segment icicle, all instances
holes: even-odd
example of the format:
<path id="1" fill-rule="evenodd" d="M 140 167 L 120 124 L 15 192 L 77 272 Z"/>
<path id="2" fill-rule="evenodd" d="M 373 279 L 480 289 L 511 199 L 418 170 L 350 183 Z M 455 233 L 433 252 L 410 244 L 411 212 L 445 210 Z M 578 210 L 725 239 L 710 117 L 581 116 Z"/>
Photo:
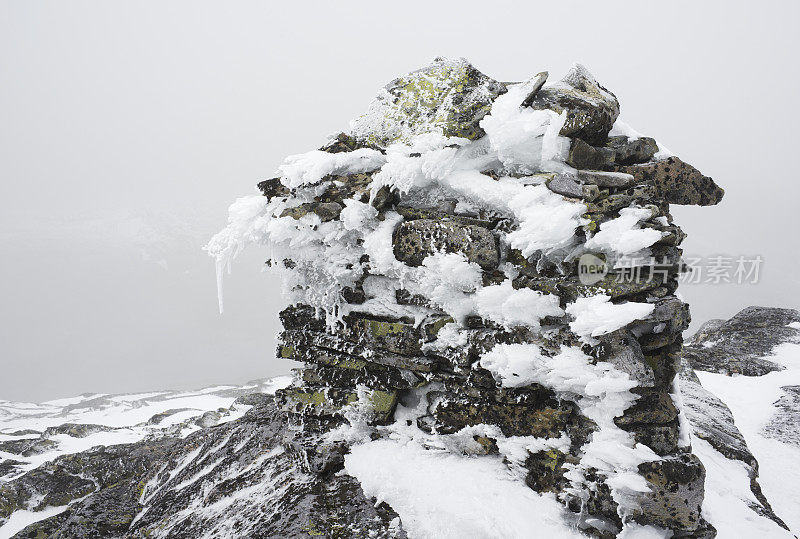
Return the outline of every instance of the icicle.
<path id="1" fill-rule="evenodd" d="M 218 258 L 215 263 L 216 269 L 216 277 L 217 291 L 218 305 L 220 314 L 222 314 L 224 310 L 223 280 L 223 272 L 226 262 Z M 229 270 L 230 272 L 230 267 L 228 263 Z"/>

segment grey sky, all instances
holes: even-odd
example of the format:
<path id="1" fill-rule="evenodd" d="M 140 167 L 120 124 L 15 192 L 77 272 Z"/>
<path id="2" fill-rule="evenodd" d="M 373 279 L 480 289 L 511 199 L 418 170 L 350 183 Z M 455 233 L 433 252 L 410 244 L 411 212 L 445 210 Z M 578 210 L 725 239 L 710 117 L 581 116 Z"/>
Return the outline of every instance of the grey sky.
<path id="1" fill-rule="evenodd" d="M 212 233 L 224 225 L 227 205 L 272 173 L 285 155 L 317 148 L 328 133 L 344 129 L 385 82 L 438 56 L 466 56 L 482 71 L 501 80 L 519 80 L 546 69 L 556 76 L 578 60 L 620 98 L 623 120 L 658 140 L 726 188 L 724 203 L 715 208 L 675 208 L 675 216 L 689 236 L 684 245 L 687 254 L 763 255 L 762 283 L 748 286 L 686 286 L 681 289 L 697 323 L 712 317 L 727 317 L 749 304 L 800 307 L 797 246 L 799 182 L 793 160 L 800 117 L 796 105 L 799 3 L 795 2 L 670 2 L 658 7 L 642 2 L 401 2 L 114 2 L 1 0 L 0 13 L 0 399 L 39 400 L 90 391 L 116 392 L 234 382 L 285 372 L 288 366 L 272 357 L 281 299 L 275 278 L 259 272 L 263 254 L 253 251 L 241 257 L 226 285 L 226 314 L 217 314 L 213 265 L 199 249 Z"/>

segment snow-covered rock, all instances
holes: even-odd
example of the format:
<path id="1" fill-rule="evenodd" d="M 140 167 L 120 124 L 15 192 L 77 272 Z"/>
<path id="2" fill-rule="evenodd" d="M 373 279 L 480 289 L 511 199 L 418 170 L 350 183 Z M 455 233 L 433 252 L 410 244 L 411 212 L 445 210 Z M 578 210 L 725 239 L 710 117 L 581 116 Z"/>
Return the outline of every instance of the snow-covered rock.
<path id="1" fill-rule="evenodd" d="M 797 394 L 800 387 L 800 312 L 790 309 L 748 307 L 727 321 L 715 320 L 704 324 L 687 344 L 680 382 L 685 411 L 695 436 L 704 442 L 693 444 L 709 473 L 704 515 L 724 535 L 735 536 L 792 537 L 800 533 L 800 499 L 796 487 L 800 478 L 796 464 L 800 461 L 800 438 L 797 427 L 800 422 L 800 409 L 797 405 Z M 743 518 L 739 512 L 749 510 Z"/>
<path id="2" fill-rule="evenodd" d="M 8 474 L 0 490 L 0 517 L 12 531 L 41 516 L 23 535 L 138 537 L 321 536 L 334 537 L 713 537 L 704 499 L 707 471 L 694 449 L 675 378 L 689 309 L 676 295 L 683 232 L 672 221 L 669 203 L 713 204 L 722 196 L 710 179 L 684 168 L 674 177 L 663 164 L 672 154 L 619 121 L 619 101 L 582 66 L 575 65 L 562 81 L 549 82 L 544 71 L 520 83 L 498 83 L 463 60 L 438 59 L 431 65 L 390 82 L 346 132 L 329 139 L 320 149 L 287 157 L 276 177 L 259 183 L 261 194 L 240 198 L 230 208 L 229 225 L 206 246 L 217 262 L 221 306 L 223 273 L 243 247 L 258 244 L 282 279 L 287 297 L 278 357 L 303 362 L 289 386 L 211 407 L 187 410 L 169 405 L 135 423 L 104 424 L 90 411 L 41 432 L 10 432 L 13 451 L 0 465 Z M 106 447 L 86 450 L 94 436 Z M 595 272 L 586 280 L 587 259 Z M 641 264 L 657 258 L 657 267 Z"/>
<path id="3" fill-rule="evenodd" d="M 329 430 L 330 445 L 305 450 L 314 469 L 346 469 L 363 479 L 382 475 L 356 461 L 363 445 L 403 435 L 426 451 L 443 444 L 454 458 L 477 452 L 497 456 L 540 495 L 551 493 L 563 504 L 562 523 L 599 537 L 651 526 L 653 533 L 701 536 L 709 531 L 701 516 L 704 470 L 688 445 L 682 444 L 678 414 L 670 397 L 688 311 L 675 294 L 683 233 L 671 221 L 668 198 L 659 183 L 627 172 L 626 167 L 656 165 L 665 154 L 654 140 L 637 135 L 618 120 L 619 101 L 582 66 L 576 64 L 563 80 L 548 83 L 544 71 L 521 83 L 498 83 L 463 60 L 441 60 L 389 83 L 352 127 L 317 150 L 288 158 L 276 178 L 259 184 L 263 195 L 238 200 L 231 208 L 229 226 L 207 245 L 221 272 L 241 248 L 253 243 L 267 246 L 270 266 L 282 275 L 290 306 L 283 311 L 280 356 L 306 363 L 292 387 L 278 392 L 278 399 L 299 429 L 312 420 L 321 431 Z M 578 259 L 588 254 L 606 265 L 607 277 L 585 284 Z M 428 509 L 404 504 L 395 508 L 407 531 L 430 529 L 415 524 Z M 460 448 L 448 439 L 481 427 L 479 447 Z M 396 499 L 393 486 L 372 484 L 366 489 L 382 500 Z M 628 261 L 658 257 L 661 270 L 634 264 L 632 276 L 623 268 Z M 511 438 L 538 439 L 541 443 L 511 450 Z M 693 176 L 685 174 L 669 185 L 694 189 Z M 396 454 L 424 464 L 416 449 Z M 400 430 L 398 412 L 408 416 Z"/>

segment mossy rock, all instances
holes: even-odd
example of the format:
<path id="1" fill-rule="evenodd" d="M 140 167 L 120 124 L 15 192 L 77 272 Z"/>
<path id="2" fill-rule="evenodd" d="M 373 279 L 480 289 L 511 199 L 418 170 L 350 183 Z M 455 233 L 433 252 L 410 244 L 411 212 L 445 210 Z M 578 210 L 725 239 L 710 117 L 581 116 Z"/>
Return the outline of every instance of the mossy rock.
<path id="1" fill-rule="evenodd" d="M 480 120 L 488 113 L 495 98 L 507 91 L 505 85 L 481 73 L 465 59 L 449 60 L 438 58 L 431 64 L 394 80 L 381 90 L 364 115 L 353 121 L 351 125 L 353 137 L 360 142 L 384 147 L 394 142 L 407 142 L 415 135 L 432 132 L 451 137 L 459 137 L 476 140 L 485 134 L 479 125 Z"/>
<path id="2" fill-rule="evenodd" d="M 358 393 L 352 389 L 344 388 L 334 388 L 322 386 L 312 387 L 293 387 L 282 390 L 277 393 L 283 409 L 294 414 L 309 415 L 318 417 L 337 416 L 342 415 L 344 407 L 359 402 L 360 398 Z M 392 414 L 397 401 L 397 391 L 370 390 L 360 403 L 362 412 L 367 413 L 371 422 L 385 422 Z"/>

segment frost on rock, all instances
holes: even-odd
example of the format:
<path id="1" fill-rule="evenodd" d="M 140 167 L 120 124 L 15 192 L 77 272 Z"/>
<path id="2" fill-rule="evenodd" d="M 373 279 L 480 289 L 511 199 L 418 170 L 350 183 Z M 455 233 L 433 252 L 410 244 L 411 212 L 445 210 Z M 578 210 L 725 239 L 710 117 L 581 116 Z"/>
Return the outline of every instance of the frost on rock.
<path id="1" fill-rule="evenodd" d="M 707 203 L 710 184 L 688 171 L 678 178 L 650 173 L 672 154 L 619 121 L 619 101 L 582 66 L 575 66 L 562 81 L 548 82 L 544 71 L 522 83 L 498 83 L 464 61 L 438 59 L 431 65 L 390 82 L 350 128 L 315 151 L 287 158 L 277 177 L 258 184 L 263 195 L 241 199 L 231 207 L 229 225 L 206 248 L 217 260 L 220 276 L 244 245 L 261 245 L 271 268 L 281 276 L 290 306 L 283 310 L 278 357 L 302 362 L 293 384 L 276 397 L 294 430 L 318 441 L 288 447 L 305 473 L 356 476 L 366 494 L 398 514 L 393 530 L 421 537 L 501 537 L 566 536 L 579 532 L 600 537 L 710 537 L 714 532 L 701 515 L 705 469 L 692 453 L 673 382 L 689 311 L 675 295 L 683 234 L 670 215 L 669 201 Z M 606 277 L 586 283 L 578 262 L 587 253 L 608 264 Z M 637 266 L 634 279 L 620 267 L 625 258 L 645 254 L 665 262 L 658 272 Z"/>
<path id="2" fill-rule="evenodd" d="M 448 137 L 479 138 L 483 134 L 477 123 L 490 109 L 494 99 L 505 91 L 505 85 L 484 75 L 464 59 L 452 60 L 437 58 L 430 66 L 410 73 L 391 82 L 382 90 L 370 105 L 366 114 L 352 121 L 351 132 L 359 140 L 384 146 L 396 141 L 409 142 L 414 136 L 430 132 L 438 132 Z"/>
<path id="3" fill-rule="evenodd" d="M 648 219 L 653 215 L 649 209 L 631 207 L 620 210 L 620 216 L 599 225 L 600 231 L 586 242 L 586 248 L 595 249 L 627 255 L 635 253 L 649 247 L 660 240 L 663 235 L 660 231 L 648 228 L 642 229 L 639 222 Z"/>
<path id="4" fill-rule="evenodd" d="M 569 305 L 566 312 L 575 318 L 569 325 L 571 330 L 578 335 L 587 340 L 591 337 L 596 337 L 613 332 L 627 325 L 636 320 L 644 318 L 653 312 L 655 305 L 644 303 L 628 302 L 615 304 L 610 302 L 611 296 L 600 294 L 594 296 L 578 298 L 575 302 Z"/>

